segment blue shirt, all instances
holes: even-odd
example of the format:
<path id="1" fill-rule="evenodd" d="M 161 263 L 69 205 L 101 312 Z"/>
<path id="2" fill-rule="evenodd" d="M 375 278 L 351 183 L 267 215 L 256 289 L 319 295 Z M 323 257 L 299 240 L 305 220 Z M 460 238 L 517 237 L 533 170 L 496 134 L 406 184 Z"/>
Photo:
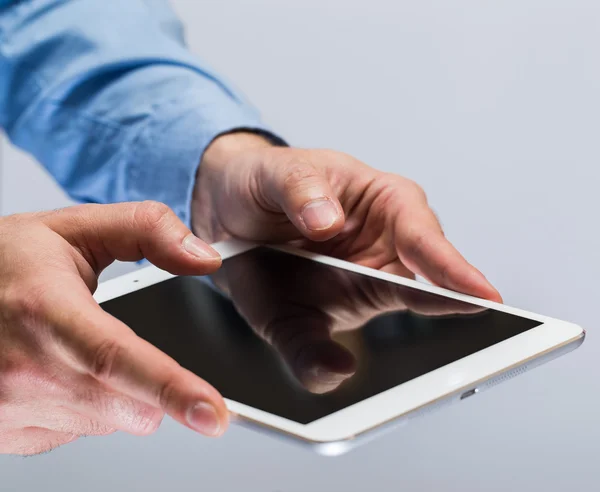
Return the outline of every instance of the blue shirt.
<path id="1" fill-rule="evenodd" d="M 151 199 L 165 202 L 189 226 L 191 197 L 196 172 L 203 152 L 217 135 L 238 129 L 268 132 L 255 109 L 226 82 L 186 49 L 182 26 L 165 0 L 128 0 L 111 2 L 106 0 L 0 0 L 0 124 L 12 142 L 37 158 L 72 197 L 80 201 L 113 202 Z"/>

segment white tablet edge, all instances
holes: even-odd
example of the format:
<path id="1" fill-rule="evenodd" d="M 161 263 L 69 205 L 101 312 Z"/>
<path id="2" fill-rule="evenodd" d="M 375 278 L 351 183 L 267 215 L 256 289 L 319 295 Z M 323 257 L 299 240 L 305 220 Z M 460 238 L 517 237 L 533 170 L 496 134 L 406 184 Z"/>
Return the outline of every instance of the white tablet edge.
<path id="1" fill-rule="evenodd" d="M 370 430 L 437 401 L 461 390 L 474 386 L 510 369 L 537 358 L 582 338 L 585 332 L 577 325 L 445 289 L 329 257 L 287 246 L 270 246 L 270 247 L 326 264 L 406 286 L 538 321 L 541 325 L 362 401 L 307 424 L 303 424 L 230 400 L 226 399 L 228 409 L 235 415 L 313 443 L 337 442 L 352 439 Z M 100 283 L 94 297 L 100 303 L 169 279 L 174 275 L 152 266 Z M 213 244 L 224 260 L 254 248 L 256 244 L 238 240 L 229 240 Z"/>

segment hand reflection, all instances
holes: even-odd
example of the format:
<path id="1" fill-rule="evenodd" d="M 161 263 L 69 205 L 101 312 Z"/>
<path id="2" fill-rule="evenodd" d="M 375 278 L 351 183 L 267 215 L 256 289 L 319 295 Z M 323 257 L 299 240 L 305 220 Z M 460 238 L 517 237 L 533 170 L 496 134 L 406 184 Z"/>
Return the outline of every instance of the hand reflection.
<path id="1" fill-rule="evenodd" d="M 375 317 L 385 313 L 407 310 L 426 316 L 441 316 L 455 314 L 469 314 L 481 312 L 484 308 L 429 294 L 399 285 L 346 271 L 271 250 L 258 249 L 225 261 L 221 269 L 212 276 L 216 285 L 228 294 L 239 312 L 258 335 L 274 347 L 299 381 L 308 390 L 317 394 L 333 391 L 354 374 L 356 369 L 356 360 L 349 350 L 333 339 L 335 333 L 359 328 Z"/>

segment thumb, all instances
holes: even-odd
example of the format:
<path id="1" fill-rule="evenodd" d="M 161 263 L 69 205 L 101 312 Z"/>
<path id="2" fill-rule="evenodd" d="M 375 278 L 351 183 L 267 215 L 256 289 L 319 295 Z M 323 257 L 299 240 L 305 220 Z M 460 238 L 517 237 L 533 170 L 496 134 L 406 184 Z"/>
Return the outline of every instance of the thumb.
<path id="1" fill-rule="evenodd" d="M 203 275 L 214 272 L 222 265 L 219 253 L 194 235 L 181 221 L 167 205 L 157 202 L 147 201 L 105 205 L 85 205 L 66 208 L 44 215 L 42 219 L 44 223 L 78 249 L 91 266 L 98 272 L 115 260 L 136 261 L 145 258 L 160 268 L 179 275 Z"/>
<path id="2" fill-rule="evenodd" d="M 340 232 L 344 224 L 344 212 L 340 203 L 325 176 L 308 160 L 297 157 L 292 159 L 288 158 L 281 163 L 270 167 L 272 171 L 265 181 L 263 190 L 268 200 L 277 204 L 286 214 L 290 220 L 303 235 L 312 241 L 322 241 L 332 238 Z"/>
<path id="3" fill-rule="evenodd" d="M 108 388 L 108 393 L 115 392 L 147 404 L 168 414 L 181 423 L 197 431 L 210 436 L 220 435 L 227 427 L 228 413 L 224 400 L 214 387 L 177 363 L 170 357 L 148 342 L 137 336 L 130 328 L 103 310 L 89 295 L 79 294 L 79 284 L 73 283 L 71 295 L 65 297 L 63 291 L 51 290 L 42 301 L 45 305 L 54 307 L 46 310 L 48 321 L 53 328 L 61 356 L 70 366 L 100 382 Z M 112 422 L 135 417 L 128 414 L 129 408 L 118 407 L 99 410 Z M 98 405 L 108 404 L 107 396 L 102 395 L 104 402 Z"/>

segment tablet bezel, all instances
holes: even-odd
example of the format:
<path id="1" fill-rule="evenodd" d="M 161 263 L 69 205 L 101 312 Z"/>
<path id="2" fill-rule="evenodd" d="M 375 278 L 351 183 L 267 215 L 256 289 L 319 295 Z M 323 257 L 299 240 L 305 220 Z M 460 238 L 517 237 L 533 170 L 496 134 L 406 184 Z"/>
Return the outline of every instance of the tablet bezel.
<path id="1" fill-rule="evenodd" d="M 577 325 L 493 302 L 458 293 L 439 287 L 365 267 L 341 260 L 287 246 L 269 246 L 269 247 L 328 265 L 458 300 L 538 321 L 541 325 L 364 400 L 307 424 L 303 424 L 272 414 L 229 399 L 225 399 L 228 409 L 236 416 L 313 443 L 330 443 L 351 439 L 409 413 L 446 398 L 450 395 L 473 387 L 495 376 L 578 340 L 584 336 L 584 330 Z M 99 303 L 113 299 L 169 279 L 175 276 L 152 265 L 116 278 L 100 283 L 94 297 Z M 223 260 L 241 254 L 258 246 L 254 243 L 238 240 L 228 240 L 211 245 L 221 254 Z"/>

